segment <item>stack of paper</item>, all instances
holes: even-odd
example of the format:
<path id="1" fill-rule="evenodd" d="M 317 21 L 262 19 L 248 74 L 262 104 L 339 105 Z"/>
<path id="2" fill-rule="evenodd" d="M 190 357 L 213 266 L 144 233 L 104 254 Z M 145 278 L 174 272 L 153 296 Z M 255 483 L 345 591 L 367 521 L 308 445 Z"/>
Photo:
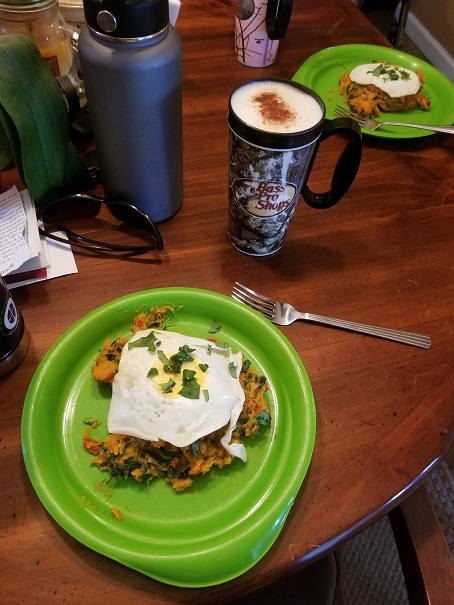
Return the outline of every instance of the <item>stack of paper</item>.
<path id="1" fill-rule="evenodd" d="M 49 239 L 39 234 L 35 207 L 28 190 L 19 192 L 15 186 L 5 193 L 0 195 L 0 273 L 10 289 L 15 287 L 71 273 L 76 273 L 77 269 L 70 246 Z M 66 234 L 59 233 L 60 238 Z"/>

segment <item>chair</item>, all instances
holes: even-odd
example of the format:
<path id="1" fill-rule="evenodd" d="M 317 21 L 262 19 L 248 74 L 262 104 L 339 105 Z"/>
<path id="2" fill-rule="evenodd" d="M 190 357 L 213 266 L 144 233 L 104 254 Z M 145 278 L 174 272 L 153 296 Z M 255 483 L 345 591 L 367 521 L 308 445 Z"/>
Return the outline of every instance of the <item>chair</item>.
<path id="1" fill-rule="evenodd" d="M 409 605 L 448 605 L 454 602 L 454 562 L 436 513 L 426 487 L 422 485 L 393 510 L 388 515 L 392 530 L 394 534 L 409 598 Z"/>
<path id="2" fill-rule="evenodd" d="M 390 42 L 398 49 L 400 49 L 402 44 L 406 26 L 410 5 L 411 0 L 401 0 L 399 15 L 396 21 L 393 23 L 389 37 Z"/>
<path id="3" fill-rule="evenodd" d="M 276 583 L 262 588 L 257 591 L 234 600 L 229 601 L 229 605 L 345 605 L 342 594 L 340 578 L 340 564 L 336 553 L 329 554 Z"/>
<path id="4" fill-rule="evenodd" d="M 409 605 L 452 605 L 454 601 L 454 562 L 444 534 L 426 487 L 422 485 L 413 492 L 399 505 L 387 514 L 394 536 L 406 585 Z M 289 577 L 255 592 L 230 602 L 229 605 L 345 605 L 342 592 L 340 566 L 336 552 L 330 554 L 295 573 Z"/>
<path id="5" fill-rule="evenodd" d="M 364 0 L 364 2 L 357 2 L 363 11 L 369 18 L 382 32 L 396 48 L 400 48 L 402 43 L 405 31 L 411 0 L 381 0 Z M 398 17 L 395 16 L 399 6 Z"/>

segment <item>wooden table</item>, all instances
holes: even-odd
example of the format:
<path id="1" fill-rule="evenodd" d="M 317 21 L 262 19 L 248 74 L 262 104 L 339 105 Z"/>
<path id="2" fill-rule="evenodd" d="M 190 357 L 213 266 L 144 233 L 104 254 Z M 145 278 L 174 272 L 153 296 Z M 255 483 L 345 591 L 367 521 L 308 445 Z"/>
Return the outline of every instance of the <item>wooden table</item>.
<path id="1" fill-rule="evenodd" d="M 228 95 L 237 84 L 258 76 L 290 77 L 311 54 L 332 45 L 348 43 L 387 43 L 350 0 L 295 0 L 290 27 L 272 67 L 256 71 L 238 64 L 233 55 L 233 0 L 191 0 L 183 4 L 178 25 L 183 44 L 184 70 L 184 205 L 177 215 L 160 226 L 167 248 L 157 262 L 153 254 L 130 260 L 75 252 L 79 273 L 14 290 L 14 297 L 32 337 L 25 361 L 0 382 L 1 453 L 0 546 L 2 597 L 9 603 L 74 603 L 107 601 L 112 605 L 137 601 L 150 604 L 217 603 L 252 590 L 315 560 L 385 514 L 425 477 L 446 451 L 454 423 L 453 393 L 454 389 L 454 174 L 452 164 L 453 138 L 442 134 L 410 140 L 390 140 L 365 137 L 362 166 L 352 189 L 336 207 L 321 213 L 302 205 L 294 216 L 283 251 L 265 259 L 241 255 L 226 241 L 227 197 L 227 138 L 226 111 Z M 208 589 L 180 589 L 158 583 L 87 549 L 64 532 L 46 513 L 30 484 L 22 459 L 20 437 L 21 409 L 30 380 L 45 353 L 74 322 L 103 303 L 134 291 L 175 285 L 202 288 L 229 295 L 235 280 L 290 302 L 301 310 L 431 334 L 433 347 L 428 351 L 302 322 L 282 329 L 301 357 L 312 383 L 317 407 L 317 438 L 309 472 L 277 542 L 254 569 L 228 584 Z M 322 149 L 311 179 L 313 189 L 328 187 L 331 146 Z M 3 190 L 20 182 L 14 170 L 3 172 Z"/>

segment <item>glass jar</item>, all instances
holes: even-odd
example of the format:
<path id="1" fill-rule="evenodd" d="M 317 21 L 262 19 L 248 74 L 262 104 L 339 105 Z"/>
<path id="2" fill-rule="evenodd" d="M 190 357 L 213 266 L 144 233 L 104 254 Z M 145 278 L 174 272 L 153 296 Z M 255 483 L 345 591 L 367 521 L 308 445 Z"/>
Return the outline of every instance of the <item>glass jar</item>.
<path id="1" fill-rule="evenodd" d="M 85 21 L 83 2 L 83 0 L 59 0 L 60 11 L 67 23 L 75 27 L 80 28 Z"/>
<path id="2" fill-rule="evenodd" d="M 41 54 L 55 77 L 68 75 L 73 65 L 74 58 L 71 41 L 66 32 L 66 23 L 59 11 L 57 0 L 0 0 L 0 35 L 13 33 L 22 34 L 32 39 L 39 49 Z"/>

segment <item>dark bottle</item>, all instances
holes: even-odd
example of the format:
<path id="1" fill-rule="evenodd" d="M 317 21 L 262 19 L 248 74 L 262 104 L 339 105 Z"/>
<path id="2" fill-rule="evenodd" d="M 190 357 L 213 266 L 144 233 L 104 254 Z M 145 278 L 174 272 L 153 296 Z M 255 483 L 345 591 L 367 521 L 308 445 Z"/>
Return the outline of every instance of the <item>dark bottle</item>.
<path id="1" fill-rule="evenodd" d="M 181 43 L 178 34 L 169 22 L 168 0 L 84 0 L 84 11 L 87 25 L 82 27 L 78 44 L 81 68 L 104 190 L 107 197 L 123 199 L 137 206 L 157 222 L 167 219 L 181 208 L 183 194 L 182 155 Z"/>
<path id="2" fill-rule="evenodd" d="M 0 376 L 4 376 L 15 368 L 24 358 L 28 348 L 29 342 L 29 334 L 25 328 L 23 319 L 21 314 L 16 307 L 5 282 L 0 275 Z"/>

